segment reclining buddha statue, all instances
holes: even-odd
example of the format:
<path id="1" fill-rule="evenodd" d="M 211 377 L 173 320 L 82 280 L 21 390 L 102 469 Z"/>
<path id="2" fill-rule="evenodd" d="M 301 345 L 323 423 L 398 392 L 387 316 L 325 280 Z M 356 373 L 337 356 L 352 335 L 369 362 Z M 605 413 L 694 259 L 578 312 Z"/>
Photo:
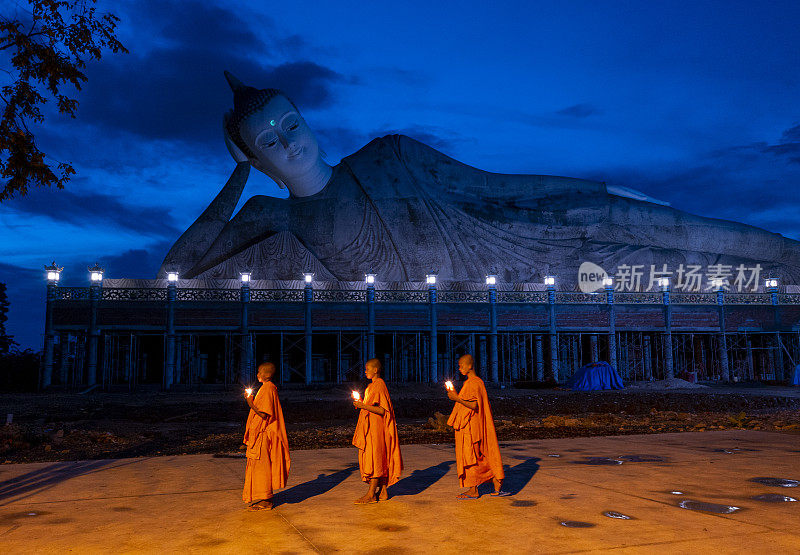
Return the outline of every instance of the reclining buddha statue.
<path id="1" fill-rule="evenodd" d="M 376 273 L 381 281 L 423 281 L 426 274 L 436 273 L 441 280 L 482 282 L 487 274 L 496 274 L 501 282 L 538 282 L 546 275 L 558 275 L 560 287 L 575 287 L 581 263 L 592 263 L 604 269 L 641 266 L 673 271 L 681 266 L 759 267 L 766 274 L 800 284 L 800 242 L 749 225 L 688 214 L 635 190 L 609 187 L 605 183 L 565 177 L 490 173 L 465 165 L 407 136 L 393 135 L 377 138 L 333 167 L 325 162 L 314 134 L 292 101 L 278 89 L 253 89 L 226 72 L 233 94 L 233 109 L 225 115 L 223 125 L 227 147 L 237 164 L 229 180 L 209 206 L 168 252 L 160 271 L 176 270 L 185 278 L 237 278 L 242 271 L 251 271 L 253 279 L 298 279 L 305 272 L 313 272 L 318 280 L 359 281 L 367 273 Z M 233 216 L 252 165 L 289 191 L 289 198 L 256 195 Z"/>

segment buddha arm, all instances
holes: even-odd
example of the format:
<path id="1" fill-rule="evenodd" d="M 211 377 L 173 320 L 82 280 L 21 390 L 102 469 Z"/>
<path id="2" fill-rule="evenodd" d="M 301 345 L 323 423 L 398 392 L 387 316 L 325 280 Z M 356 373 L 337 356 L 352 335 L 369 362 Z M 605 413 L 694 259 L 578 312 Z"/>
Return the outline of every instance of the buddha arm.
<path id="1" fill-rule="evenodd" d="M 197 219 L 180 237 L 171 248 L 165 258 L 159 271 L 159 277 L 167 271 L 177 271 L 184 275 L 199 262 L 229 221 L 238 202 L 248 178 L 250 165 L 248 162 L 239 162 L 226 184 L 217 196 Z"/>

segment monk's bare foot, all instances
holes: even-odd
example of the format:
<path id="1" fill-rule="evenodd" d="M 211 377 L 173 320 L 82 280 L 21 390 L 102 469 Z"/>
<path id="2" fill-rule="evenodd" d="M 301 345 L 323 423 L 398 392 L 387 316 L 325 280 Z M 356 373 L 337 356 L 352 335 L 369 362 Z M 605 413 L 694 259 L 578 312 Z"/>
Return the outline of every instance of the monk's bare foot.
<path id="1" fill-rule="evenodd" d="M 386 487 L 383 487 L 378 497 L 379 501 L 387 501 L 389 498 L 388 492 Z"/>
<path id="2" fill-rule="evenodd" d="M 250 505 L 248 510 L 252 511 L 269 510 L 273 508 L 273 504 L 271 500 L 262 500 L 257 502 Z"/>
<path id="3" fill-rule="evenodd" d="M 364 496 L 355 500 L 354 504 L 366 504 L 377 503 L 377 500 L 374 494 L 372 495 L 368 494 Z"/>
<path id="4" fill-rule="evenodd" d="M 477 499 L 479 496 L 477 488 L 473 487 L 457 495 L 457 499 Z"/>

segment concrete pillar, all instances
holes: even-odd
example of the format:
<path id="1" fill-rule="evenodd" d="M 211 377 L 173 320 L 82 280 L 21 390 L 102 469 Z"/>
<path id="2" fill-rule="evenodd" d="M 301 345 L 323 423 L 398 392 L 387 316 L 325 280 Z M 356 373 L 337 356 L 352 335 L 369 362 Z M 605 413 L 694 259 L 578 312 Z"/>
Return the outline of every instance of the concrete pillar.
<path id="1" fill-rule="evenodd" d="M 752 341 L 751 337 L 747 335 L 746 340 L 747 359 L 748 375 L 748 379 L 753 380 L 755 377 L 754 362 L 753 358 Z"/>
<path id="2" fill-rule="evenodd" d="M 176 347 L 175 322 L 175 306 L 177 299 L 177 283 L 174 281 L 168 281 L 167 290 L 167 315 L 166 332 L 167 336 L 165 369 L 162 383 L 165 390 L 169 389 L 172 384 L 175 369 Z"/>
<path id="3" fill-rule="evenodd" d="M 599 360 L 598 335 L 592 333 L 590 337 L 591 353 L 591 362 L 598 362 Z"/>
<path id="4" fill-rule="evenodd" d="M 645 335 L 643 339 L 644 361 L 644 379 L 648 381 L 653 381 L 652 364 L 652 349 L 651 340 L 649 335 Z"/>
<path id="5" fill-rule="evenodd" d="M 731 381 L 727 347 L 727 337 L 725 327 L 725 318 L 724 295 L 724 290 L 720 287 L 717 291 L 718 319 L 720 331 L 719 336 L 719 355 L 721 367 L 721 380 L 724 382 L 729 382 Z"/>
<path id="6" fill-rule="evenodd" d="M 61 356 L 59 363 L 59 382 L 61 386 L 66 386 L 68 382 L 68 371 L 69 349 L 69 334 L 65 331 L 60 333 L 59 341 Z"/>
<path id="7" fill-rule="evenodd" d="M 52 311 L 53 302 L 55 301 L 57 284 L 55 280 L 48 280 L 46 296 L 45 333 L 44 346 L 44 362 L 41 383 L 41 388 L 46 388 L 50 386 L 52 382 L 52 377 L 54 353 L 54 337 Z"/>
<path id="8" fill-rule="evenodd" d="M 488 284 L 488 291 L 489 310 L 490 320 L 489 345 L 489 360 L 491 381 L 498 384 L 500 380 L 499 373 L 498 331 L 497 320 L 497 312 L 496 308 L 497 294 L 495 284 Z"/>
<path id="9" fill-rule="evenodd" d="M 428 291 L 430 328 L 429 333 L 429 345 L 428 354 L 429 374 L 428 378 L 431 383 L 435 383 L 439 381 L 438 370 L 438 352 L 437 307 L 437 292 L 435 284 L 429 284 Z"/>
<path id="10" fill-rule="evenodd" d="M 543 344 L 541 335 L 536 335 L 535 338 L 536 360 L 536 380 L 540 382 L 544 382 L 544 365 Z"/>
<path id="11" fill-rule="evenodd" d="M 609 363 L 614 369 L 618 369 L 616 332 L 616 316 L 614 300 L 614 290 L 612 282 L 605 285 L 608 316 L 608 335 Z"/>
<path id="12" fill-rule="evenodd" d="M 313 368 L 312 315 L 313 287 L 311 283 L 307 281 L 304 291 L 304 328 L 305 350 L 305 381 L 306 385 L 311 385 L 313 376 Z"/>
<path id="13" fill-rule="evenodd" d="M 376 358 L 375 349 L 375 294 L 374 283 L 367 283 L 367 297 L 368 319 L 367 347 L 368 359 Z"/>
<path id="14" fill-rule="evenodd" d="M 98 282 L 93 282 L 89 289 L 90 309 L 90 318 L 88 332 L 87 361 L 87 385 L 90 386 L 96 385 L 97 381 L 98 340 L 97 317 L 98 306 L 101 295 L 101 287 Z"/>
<path id="15" fill-rule="evenodd" d="M 558 383 L 560 379 L 559 366 L 558 339 L 556 320 L 555 289 L 554 284 L 547 284 L 548 299 L 549 319 L 550 357 L 552 376 L 553 380 Z"/>
<path id="16" fill-rule="evenodd" d="M 669 288 L 667 285 L 662 292 L 665 333 L 663 338 L 664 354 L 665 378 L 670 379 L 674 378 L 673 351 L 672 331 L 671 326 L 672 312 L 669 295 Z"/>

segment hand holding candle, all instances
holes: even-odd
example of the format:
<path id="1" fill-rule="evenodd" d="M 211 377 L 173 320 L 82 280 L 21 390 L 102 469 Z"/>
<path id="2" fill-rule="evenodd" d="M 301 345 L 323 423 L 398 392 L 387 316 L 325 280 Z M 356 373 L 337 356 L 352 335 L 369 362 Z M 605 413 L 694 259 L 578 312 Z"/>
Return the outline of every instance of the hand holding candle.
<path id="1" fill-rule="evenodd" d="M 447 390 L 453 391 L 454 389 L 454 387 L 452 381 L 449 381 L 449 380 L 445 382 L 445 386 Z"/>
<path id="2" fill-rule="evenodd" d="M 248 397 L 252 396 L 253 390 L 252 388 L 246 388 L 245 391 L 246 397 Z"/>
<path id="3" fill-rule="evenodd" d="M 352 396 L 355 401 L 359 401 L 360 399 L 360 395 L 358 391 L 353 391 L 352 394 Z"/>

